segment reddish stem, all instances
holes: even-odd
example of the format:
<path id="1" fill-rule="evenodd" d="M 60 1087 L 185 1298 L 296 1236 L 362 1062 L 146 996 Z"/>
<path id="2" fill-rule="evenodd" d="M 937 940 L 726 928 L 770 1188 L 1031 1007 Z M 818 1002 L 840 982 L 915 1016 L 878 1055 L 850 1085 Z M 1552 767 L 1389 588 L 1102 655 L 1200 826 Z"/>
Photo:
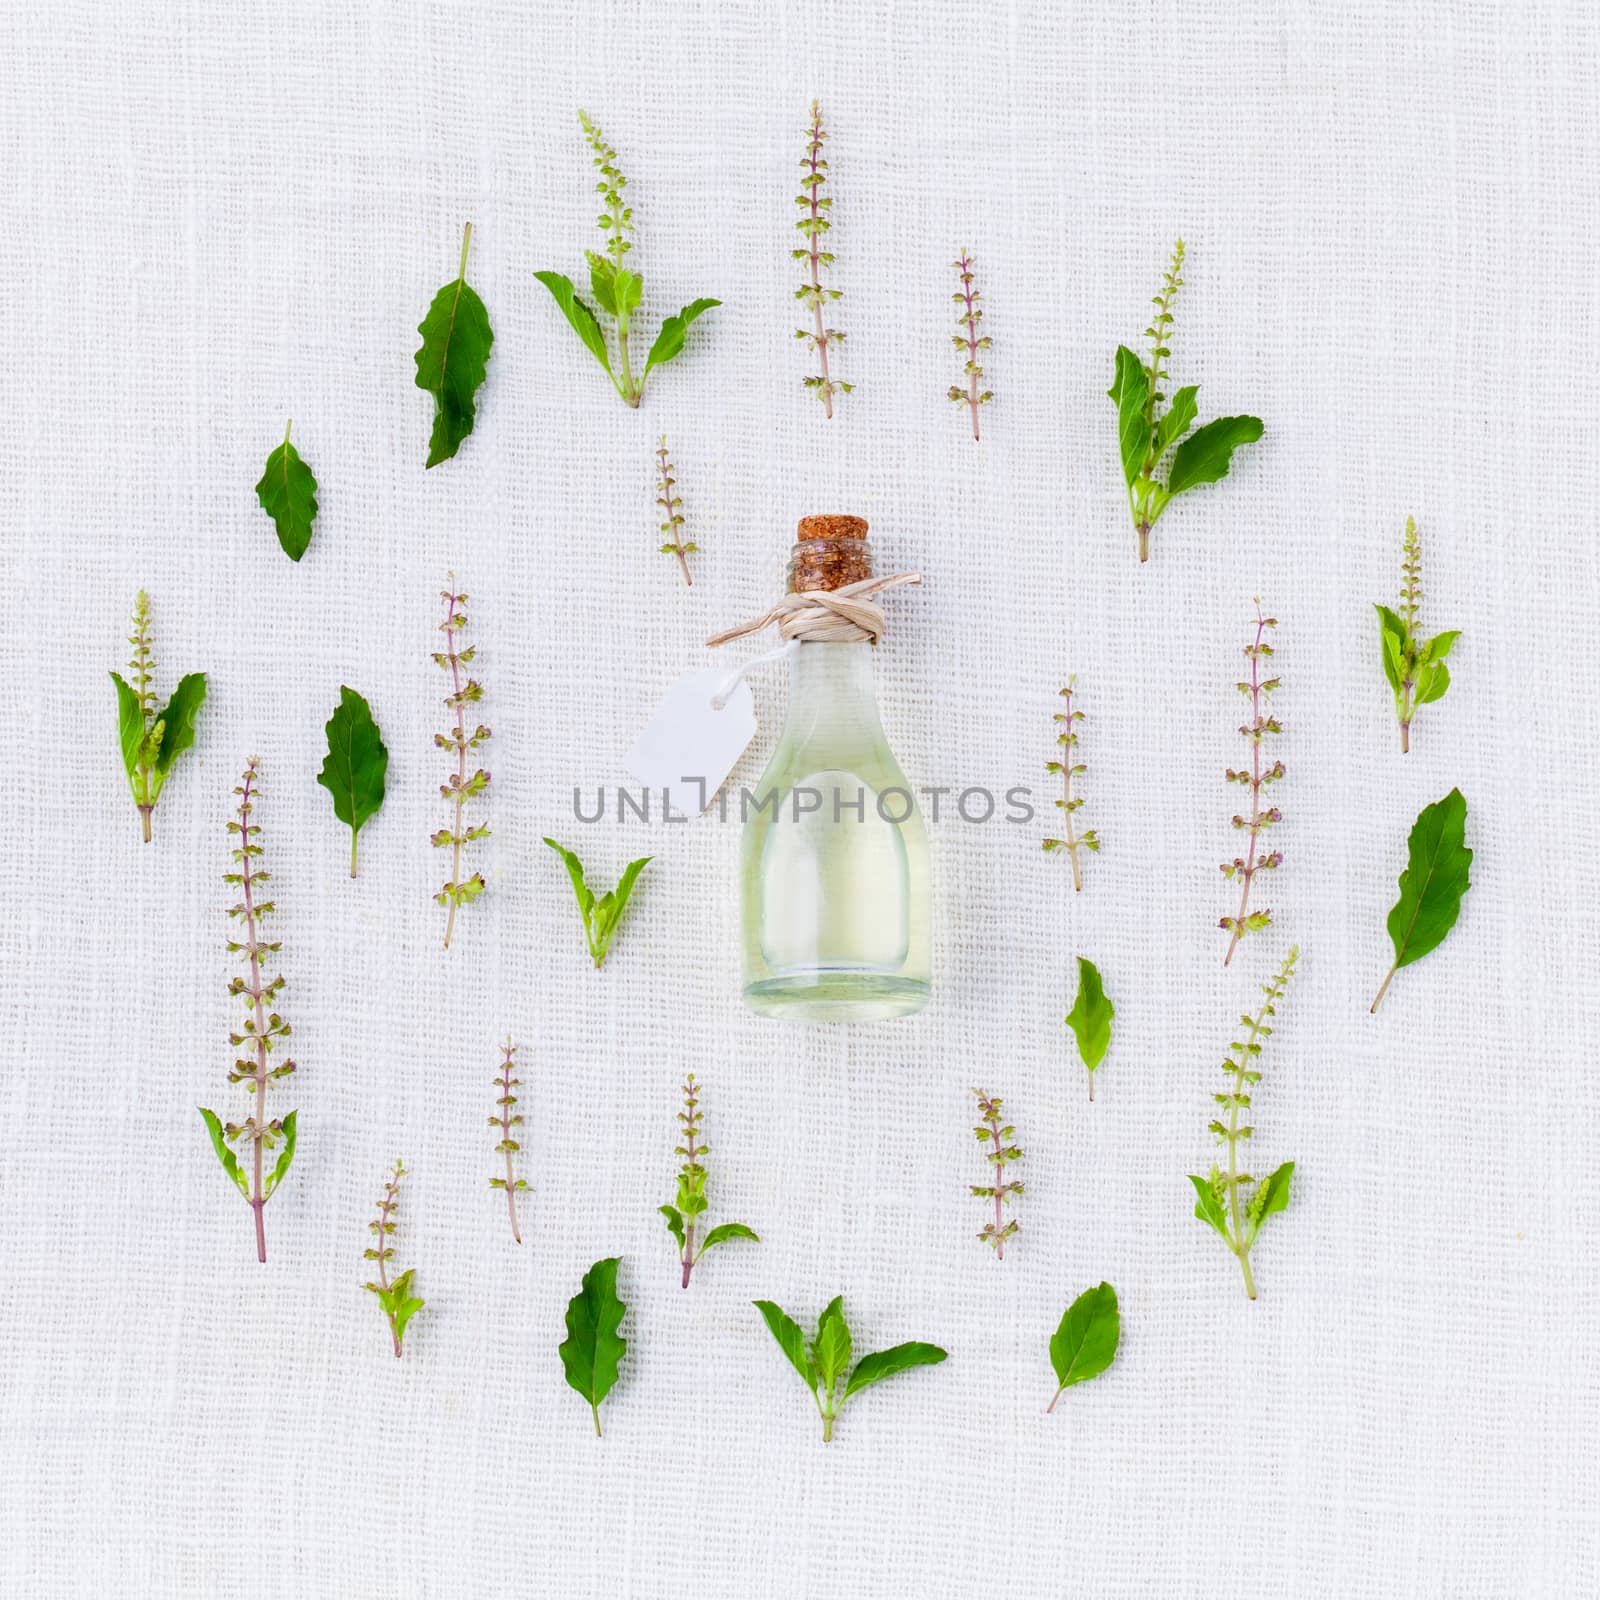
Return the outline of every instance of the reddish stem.
<path id="1" fill-rule="evenodd" d="M 1261 816 L 1259 797 L 1262 784 L 1260 763 L 1261 733 L 1259 660 L 1265 624 L 1257 601 L 1257 626 L 1254 649 L 1251 653 L 1252 759 L 1250 837 L 1242 875 L 1243 883 L 1238 913 L 1234 923 L 1233 934 L 1224 959 L 1225 966 L 1231 963 L 1231 957 L 1241 938 L 1255 865 L 1255 861 Z"/>
<path id="2" fill-rule="evenodd" d="M 502 1086 L 501 1120 L 503 1140 L 508 1146 L 512 1138 L 511 1085 L 513 1046 L 509 1041 L 505 1047 L 505 1057 L 503 1065 Z M 516 1242 L 522 1244 L 515 1202 L 515 1187 L 513 1161 L 513 1153 L 508 1147 L 504 1152 L 506 1173 L 505 1180 L 510 1225 Z"/>
<path id="3" fill-rule="evenodd" d="M 454 740 L 458 759 L 454 805 L 451 884 L 458 887 L 460 878 L 460 855 L 463 818 L 466 754 L 461 679 L 456 649 L 454 620 L 457 596 L 449 593 L 444 628 L 454 691 L 452 698 L 455 708 Z M 449 949 L 457 908 L 457 899 L 452 891 L 443 948 Z"/>
<path id="4" fill-rule="evenodd" d="M 250 832 L 251 792 L 256 772 L 253 765 L 247 769 L 242 782 L 239 812 L 241 835 L 241 873 L 247 947 L 250 969 L 250 983 L 246 991 L 252 1001 L 255 1025 L 256 1071 L 254 1077 L 253 1191 L 249 1199 L 254 1212 L 258 1261 L 264 1264 L 267 1259 L 264 1226 L 264 1204 L 263 1142 L 265 1127 L 265 1098 L 268 1079 L 267 1060 L 267 1020 L 263 999 L 257 925 L 252 890 L 253 880 Z"/>
<path id="5" fill-rule="evenodd" d="M 386 1292 L 390 1289 L 387 1267 L 388 1239 L 389 1235 L 388 1226 L 389 1217 L 397 1201 L 398 1177 L 391 1177 L 386 1185 L 385 1193 L 379 1203 L 379 1216 L 377 1262 L 380 1287 Z M 387 1315 L 390 1326 L 394 1352 L 397 1359 L 403 1354 L 393 1312 Z"/>
<path id="6" fill-rule="evenodd" d="M 978 378 L 977 370 L 978 340 L 976 321 L 973 314 L 974 300 L 970 257 L 965 252 L 959 264 L 966 317 L 964 322 L 969 358 L 968 402 L 971 415 L 974 442 L 980 440 Z M 1074 874 L 1076 880 L 1077 868 L 1074 856 Z"/>
<path id="7" fill-rule="evenodd" d="M 816 331 L 815 340 L 820 360 L 822 381 L 821 390 L 827 419 L 832 417 L 832 386 L 829 375 L 827 348 L 829 342 L 825 329 L 822 310 L 823 299 L 819 265 L 821 229 L 816 225 L 821 222 L 821 209 L 818 199 L 819 183 L 808 184 L 808 204 L 813 225 L 808 238 L 813 307 Z M 821 135 L 820 111 L 814 108 L 812 135 L 807 161 L 813 179 L 820 177 Z"/>

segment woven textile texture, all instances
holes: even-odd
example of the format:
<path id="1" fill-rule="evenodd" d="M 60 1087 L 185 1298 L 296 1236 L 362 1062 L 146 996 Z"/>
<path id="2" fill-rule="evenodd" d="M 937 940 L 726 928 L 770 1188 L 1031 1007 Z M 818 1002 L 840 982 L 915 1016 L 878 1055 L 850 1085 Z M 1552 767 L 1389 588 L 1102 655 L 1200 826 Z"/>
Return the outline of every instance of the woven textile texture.
<path id="1" fill-rule="evenodd" d="M 7 446 L 0 459 L 9 766 L 0 962 L 0 1595 L 396 1597 L 1287 1597 L 1564 1600 L 1600 1594 L 1600 1363 L 1595 617 L 1596 182 L 1600 177 L 1600 17 L 1580 0 L 1358 0 L 735 4 L 0 0 Z M 880 571 L 921 568 L 924 586 L 892 593 L 876 670 L 887 732 L 915 784 L 950 789 L 934 825 L 936 998 L 918 1019 L 845 1029 L 765 1023 L 740 1005 L 737 825 L 573 820 L 573 788 L 625 782 L 622 757 L 669 680 L 776 642 L 702 643 L 774 600 L 797 516 L 825 510 L 868 516 Z M 253 753 L 294 1047 L 300 1154 L 268 1214 L 265 1268 L 193 1108 L 245 1112 L 228 1082 L 227 807 Z M 1268 425 L 1225 482 L 1175 504 L 1137 565 L 1106 390 L 1180 232 L 1189 249 L 1171 362 L 1209 416 L 1252 410 Z M 576 108 L 600 121 L 629 180 L 646 327 L 700 294 L 722 299 L 629 412 L 532 274 L 582 271 L 597 208 Z M 1191 1207 L 1226 1041 L 1291 940 L 1303 950 L 1255 1102 L 1254 1166 L 1298 1162 L 1292 1205 L 1261 1235 L 1257 1303 Z M 485 895 L 441 951 L 438 600 L 450 570 L 468 594 L 490 727 Z M 1256 594 L 1278 618 L 1284 868 L 1262 886 L 1275 920 L 1223 971 L 1241 674 Z M 138 588 L 150 591 L 160 686 L 205 669 L 211 696 L 144 845 L 119 763 L 112 685 Z M 1368 1016 L 1410 822 L 1455 784 L 1468 796 L 1474 884 L 1457 930 Z M 424 472 L 431 401 L 413 386 L 416 329 L 472 221 L 474 281 L 497 334 L 476 430 L 453 461 Z M 815 1412 L 749 1302 L 770 1297 L 807 1322 L 841 1290 L 860 1350 L 925 1338 L 951 1357 L 854 1400 L 825 1448 Z M 828 119 L 843 396 L 831 423 L 804 388 L 793 204 L 811 96 Z M 1105 841 L 1079 896 L 1032 824 L 961 821 L 955 792 L 1027 784 L 1044 807 L 1057 689 L 1078 674 L 1088 823 Z M 1426 628 L 1460 627 L 1450 696 L 1423 711 L 1402 760 L 1371 605 L 1394 599 L 1406 514 L 1424 534 Z M 594 1259 L 616 1254 L 631 1345 L 598 1442 L 556 1359 L 566 1302 Z M 677 1084 L 703 1078 L 713 1218 L 754 1225 L 680 1289 L 657 1205 L 672 1198 Z M 341 683 L 370 699 L 391 750 L 388 803 L 363 834 L 360 878 L 316 774 Z M 410 1168 L 397 1245 L 427 1303 L 395 1362 L 361 1260 L 370 1208 L 396 1155 Z M 1004 1096 L 1024 1150 L 1020 1234 L 1002 1264 L 982 1245 L 973 1085 Z M 1118 1362 L 1049 1415 L 1048 1337 L 1070 1299 L 1105 1278 L 1121 1295 Z M 252 489 L 287 417 L 322 486 L 310 552 L 287 562 Z M 520 1041 L 529 1182 L 520 1250 L 491 1189 L 496 1043 Z M 655 855 L 604 970 L 592 970 L 550 832 L 577 848 L 600 883 Z M 956 256 L 972 248 L 993 338 L 981 445 L 953 404 Z M 1097 961 L 1119 1013 L 1092 1108 L 1064 1024 L 1079 952 Z M 692 591 L 657 545 L 652 450 L 667 433 L 697 557 Z M 761 730 L 732 782 L 755 781 L 783 716 L 784 679 L 755 674 Z"/>

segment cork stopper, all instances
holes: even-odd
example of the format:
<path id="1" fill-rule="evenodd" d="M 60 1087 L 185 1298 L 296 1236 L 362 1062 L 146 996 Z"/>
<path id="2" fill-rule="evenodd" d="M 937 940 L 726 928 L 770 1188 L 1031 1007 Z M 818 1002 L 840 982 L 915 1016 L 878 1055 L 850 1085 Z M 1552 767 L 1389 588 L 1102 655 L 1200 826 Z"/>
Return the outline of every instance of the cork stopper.
<path id="1" fill-rule="evenodd" d="M 847 514 L 819 514 L 799 518 L 796 544 L 792 547 L 788 578 L 788 592 L 831 591 L 872 577 L 871 555 L 866 538 L 869 524 L 865 518 Z"/>

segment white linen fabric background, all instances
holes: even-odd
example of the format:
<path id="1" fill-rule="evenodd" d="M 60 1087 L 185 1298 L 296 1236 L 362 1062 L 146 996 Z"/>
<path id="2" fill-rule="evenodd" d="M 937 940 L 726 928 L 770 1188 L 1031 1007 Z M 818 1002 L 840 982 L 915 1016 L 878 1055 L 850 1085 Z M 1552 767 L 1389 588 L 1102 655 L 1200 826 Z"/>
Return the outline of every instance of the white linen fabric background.
<path id="1" fill-rule="evenodd" d="M 1113 1596 L 1562 1597 L 1600 1594 L 1595 790 L 1595 190 L 1600 171 L 1600 19 L 1581 3 L 1009 4 L 98 4 L 5 5 L 0 53 L 9 446 L 0 460 L 13 764 L 0 939 L 0 1590 L 9 1595 L 583 1596 Z M 918 785 L 1048 788 L 1056 689 L 1080 674 L 1088 823 L 1105 838 L 1080 896 L 1039 843 L 1052 822 L 935 825 L 936 998 L 920 1018 L 870 1027 L 778 1026 L 738 1000 L 737 826 L 573 821 L 572 787 L 625 782 L 621 757 L 669 680 L 713 660 L 701 641 L 775 596 L 797 516 L 836 509 L 869 516 L 880 570 L 919 566 L 926 586 L 894 596 L 878 674 L 889 737 Z M 230 1111 L 226 820 L 239 768 L 255 752 L 298 1074 L 276 1099 L 301 1117 L 297 1166 L 269 1211 L 265 1269 L 193 1108 Z M 1190 247 L 1171 364 L 1208 416 L 1254 410 L 1268 425 L 1225 484 L 1177 503 L 1137 566 L 1105 391 L 1180 232 Z M 577 107 L 600 120 L 630 181 L 647 325 L 699 294 L 723 300 L 629 413 L 531 274 L 580 271 L 596 213 Z M 1256 1100 L 1255 1164 L 1298 1161 L 1292 1205 L 1262 1235 L 1257 1304 L 1191 1206 L 1224 1045 L 1291 940 L 1304 950 Z M 490 726 L 486 897 L 440 950 L 438 594 L 452 568 L 468 593 Z M 1266 886 L 1276 922 L 1222 970 L 1241 671 L 1254 594 L 1278 617 L 1284 868 Z M 211 697 L 143 846 L 118 760 L 112 686 L 137 588 L 150 590 L 161 688 L 205 669 Z M 468 222 L 495 341 L 476 430 L 452 462 L 423 471 L 431 401 L 413 386 L 416 329 Z M 1367 1015 L 1411 820 L 1455 784 L 1468 796 L 1475 882 L 1456 932 Z M 828 120 L 846 396 L 830 424 L 802 387 L 793 203 L 810 97 Z M 852 1402 L 831 1443 L 749 1301 L 770 1296 L 807 1322 L 841 1290 L 860 1350 L 920 1337 L 951 1357 Z M 1426 540 L 1425 626 L 1462 628 L 1450 697 L 1424 711 L 1402 761 L 1370 603 L 1394 597 L 1406 513 Z M 678 1083 L 703 1077 L 714 1218 L 755 1226 L 680 1291 L 657 1206 L 672 1197 Z M 554 1353 L 583 1270 L 619 1253 L 630 1350 L 599 1442 Z M 390 747 L 389 800 L 364 833 L 359 880 L 316 774 L 341 682 L 369 696 Z M 1116 1366 L 1049 1415 L 1048 1338 L 1068 1301 L 1104 1277 L 1119 1289 L 1126 1331 Z M 1004 1095 L 1025 1153 L 1019 1241 L 1002 1264 L 982 1244 L 972 1085 Z M 427 1302 L 397 1364 L 364 1279 L 370 1205 L 397 1153 L 411 1170 L 396 1244 Z M 496 1043 L 520 1040 L 530 1195 L 520 1250 L 490 1189 Z M 314 541 L 298 567 L 283 557 L 252 488 L 288 417 L 322 488 Z M 592 970 L 550 832 L 577 846 L 599 882 L 655 854 L 605 969 Z M 981 446 L 944 392 L 958 376 L 950 261 L 972 247 L 994 341 Z M 1063 1021 L 1080 952 L 1101 966 L 1119 1016 L 1092 1108 Z M 654 530 L 652 447 L 667 432 L 698 557 L 688 592 Z M 752 783 L 781 721 L 784 685 L 757 680 L 763 729 L 733 779 Z"/>

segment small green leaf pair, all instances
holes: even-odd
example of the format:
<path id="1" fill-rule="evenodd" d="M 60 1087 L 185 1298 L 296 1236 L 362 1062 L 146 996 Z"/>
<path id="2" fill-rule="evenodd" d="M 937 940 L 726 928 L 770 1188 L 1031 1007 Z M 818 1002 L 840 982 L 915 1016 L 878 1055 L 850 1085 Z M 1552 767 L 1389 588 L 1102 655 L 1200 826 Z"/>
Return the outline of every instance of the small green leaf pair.
<path id="1" fill-rule="evenodd" d="M 423 343 L 415 355 L 416 386 L 434 397 L 435 411 L 426 468 L 430 468 L 454 456 L 475 425 L 475 395 L 485 378 L 494 335 L 482 300 L 464 278 L 472 231 L 470 222 L 464 229 L 458 278 L 439 289 L 418 329 Z"/>
<path id="2" fill-rule="evenodd" d="M 823 1440 L 831 1441 L 833 1425 L 840 1408 L 855 1395 L 881 1381 L 913 1368 L 937 1364 L 947 1359 L 947 1352 L 928 1343 L 908 1342 L 863 1357 L 849 1373 L 842 1395 L 837 1388 L 850 1366 L 852 1351 L 851 1335 L 842 1312 L 842 1297 L 837 1297 L 823 1310 L 809 1354 L 801 1328 L 773 1302 L 760 1300 L 754 1302 L 778 1345 L 810 1390 L 823 1423 Z"/>
<path id="3" fill-rule="evenodd" d="M 357 840 L 361 827 L 383 804 L 388 753 L 367 701 L 352 689 L 342 686 L 340 703 L 325 727 L 329 749 L 316 781 L 331 793 L 337 819 L 352 829 L 350 877 L 357 877 Z"/>
<path id="4" fill-rule="evenodd" d="M 148 598 L 143 590 L 137 594 L 129 640 L 134 652 L 128 664 L 134 683 L 111 670 L 118 702 L 120 748 L 129 785 L 141 817 L 143 842 L 151 842 L 151 818 L 159 795 L 177 757 L 194 744 L 195 718 L 206 697 L 207 681 L 204 673 L 185 674 L 164 707 L 157 708 L 152 687 L 154 662 L 150 644 Z"/>
<path id="5" fill-rule="evenodd" d="M 596 1437 L 601 1435 L 599 1407 L 617 1380 L 620 1361 L 628 1346 L 618 1332 L 626 1310 L 615 1289 L 620 1258 L 609 1258 L 596 1262 L 582 1280 L 581 1292 L 570 1301 L 566 1315 L 567 1338 L 558 1348 L 568 1384 L 590 1404 Z"/>
<path id="6" fill-rule="evenodd" d="M 1149 365 L 1124 345 L 1116 351 L 1114 382 L 1108 393 L 1118 412 L 1119 447 L 1133 521 L 1139 536 L 1139 560 L 1147 561 L 1149 532 L 1174 497 L 1227 476 L 1235 449 L 1260 438 L 1265 430 L 1261 419 L 1246 415 L 1219 418 L 1188 433 L 1198 414 L 1197 385 L 1177 389 L 1166 412 L 1162 362 L 1170 357 L 1171 306 L 1182 283 L 1184 244 L 1178 240 L 1161 292 L 1154 299 L 1156 313 L 1145 333 L 1150 342 Z M 1172 454 L 1165 485 L 1156 476 L 1170 450 Z"/>
<path id="7" fill-rule="evenodd" d="M 205 1124 L 213 1148 L 225 1172 L 244 1198 L 250 1200 L 250 1185 L 234 1151 L 228 1143 L 224 1127 L 216 1113 L 201 1106 L 199 1110 Z M 270 1199 L 290 1168 L 296 1150 L 296 1126 L 297 1112 L 291 1111 L 281 1121 L 282 1147 L 271 1172 L 265 1179 L 262 1203 Z"/>
<path id="8" fill-rule="evenodd" d="M 573 886 L 589 949 L 596 969 L 601 966 L 639 876 L 652 858 L 639 858 L 627 866 L 617 887 L 597 899 L 586 883 L 583 867 L 578 857 L 551 838 L 545 837 L 544 842 L 562 857 Z"/>
<path id="9" fill-rule="evenodd" d="M 1076 1037 L 1078 1050 L 1088 1074 L 1090 1101 L 1094 1099 L 1094 1073 L 1108 1052 L 1116 1008 L 1105 993 L 1101 976 L 1095 964 L 1084 958 L 1078 957 L 1079 985 L 1074 1004 L 1064 1019 Z"/>
<path id="10" fill-rule="evenodd" d="M 623 264 L 632 243 L 624 236 L 633 229 L 631 208 L 624 203 L 622 192 L 628 182 L 616 166 L 616 152 L 605 143 L 601 130 L 580 109 L 579 119 L 601 177 L 596 186 L 606 207 L 596 222 L 606 236 L 605 253 L 587 252 L 593 301 L 616 325 L 617 363 L 613 366 L 605 334 L 593 310 L 579 296 L 570 278 L 545 269 L 533 274 L 551 294 L 570 326 L 599 364 L 627 405 L 638 408 L 651 370 L 677 357 L 684 348 L 688 327 L 706 311 L 721 304 L 716 299 L 697 299 L 664 320 L 637 380 L 632 371 L 630 345 L 631 322 L 642 298 L 642 278 Z"/>
<path id="11" fill-rule="evenodd" d="M 1462 899 L 1470 885 L 1469 872 L 1474 853 L 1464 844 L 1467 805 L 1459 789 L 1452 789 L 1446 797 L 1423 808 L 1411 830 L 1408 843 L 1408 864 L 1399 877 L 1399 897 L 1387 918 L 1387 928 L 1396 956 L 1369 1010 L 1375 1013 L 1397 971 L 1429 953 L 1440 944 L 1458 921 Z"/>
<path id="12" fill-rule="evenodd" d="M 259 503 L 274 522 L 280 546 L 291 559 L 298 562 L 308 548 L 314 520 L 318 511 L 316 478 L 290 441 L 291 418 L 281 444 L 269 454 L 263 475 L 256 488 Z"/>
<path id="13" fill-rule="evenodd" d="M 1120 1342 L 1120 1316 L 1116 1292 L 1109 1283 L 1103 1282 L 1079 1296 L 1066 1311 L 1049 1345 L 1050 1359 L 1059 1385 L 1045 1411 L 1052 1413 L 1064 1389 L 1097 1377 L 1107 1369 L 1114 1359 Z"/>
<path id="14" fill-rule="evenodd" d="M 1379 616 L 1384 670 L 1393 694 L 1401 735 L 1402 754 L 1409 752 L 1410 726 L 1417 707 L 1441 699 L 1450 686 L 1450 673 L 1444 662 L 1460 635 L 1459 630 L 1448 630 L 1424 640 L 1417 633 L 1421 597 L 1420 578 L 1420 543 L 1414 520 L 1408 517 L 1403 548 L 1403 580 L 1399 613 L 1381 604 L 1374 605 Z"/>

